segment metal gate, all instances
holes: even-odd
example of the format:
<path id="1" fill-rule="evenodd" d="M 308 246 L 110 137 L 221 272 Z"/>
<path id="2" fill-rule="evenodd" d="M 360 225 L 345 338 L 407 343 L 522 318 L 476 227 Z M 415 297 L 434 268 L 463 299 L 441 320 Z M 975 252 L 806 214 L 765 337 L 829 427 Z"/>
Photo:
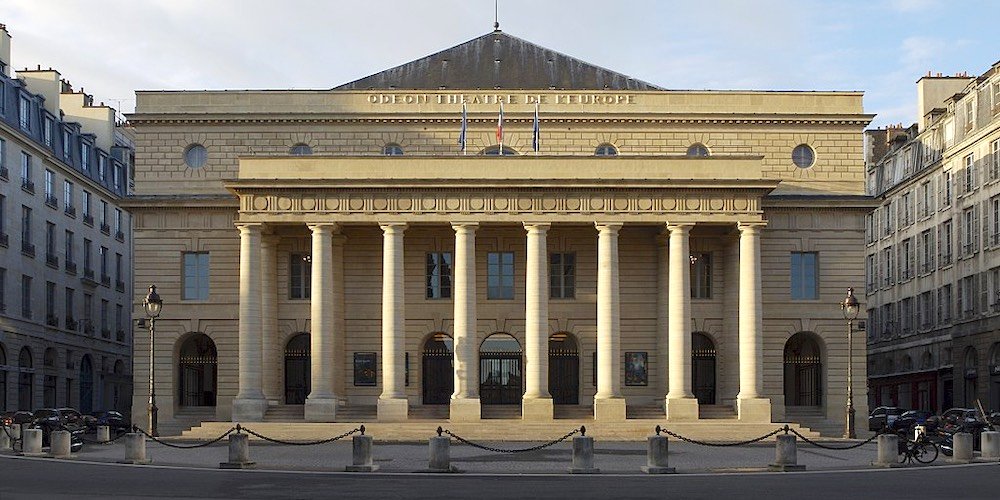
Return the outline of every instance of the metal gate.
<path id="1" fill-rule="evenodd" d="M 549 388 L 554 404 L 575 405 L 579 404 L 579 355 L 574 351 L 549 351 Z"/>
<path id="2" fill-rule="evenodd" d="M 423 353 L 422 372 L 423 405 L 436 405 L 449 404 L 451 396 L 454 392 L 453 355 L 448 349 L 425 349 Z"/>
<path id="3" fill-rule="evenodd" d="M 482 404 L 501 405 L 511 405 L 520 404 L 523 392 L 522 385 L 522 361 L 520 353 L 502 352 L 480 352 L 480 396 Z"/>
<path id="4" fill-rule="evenodd" d="M 302 333 L 295 336 L 286 344 L 285 353 L 285 404 L 294 405 L 300 405 L 304 404 L 310 390 L 311 346 L 309 333 Z"/>
<path id="5" fill-rule="evenodd" d="M 708 336 L 694 331 L 692 335 L 692 358 L 691 366 L 692 388 L 699 404 L 704 405 L 712 405 L 716 403 L 716 350 L 713 342 Z"/>
<path id="6" fill-rule="evenodd" d="M 820 406 L 822 402 L 821 383 L 821 364 L 819 356 L 786 356 L 784 361 L 786 377 L 791 377 L 793 392 L 786 395 L 786 406 Z"/>

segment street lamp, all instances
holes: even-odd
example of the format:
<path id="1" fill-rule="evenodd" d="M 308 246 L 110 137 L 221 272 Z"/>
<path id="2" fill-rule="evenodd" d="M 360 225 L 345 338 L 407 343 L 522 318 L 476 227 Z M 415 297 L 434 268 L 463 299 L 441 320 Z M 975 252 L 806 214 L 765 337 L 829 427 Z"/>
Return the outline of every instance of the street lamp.
<path id="1" fill-rule="evenodd" d="M 143 306 L 146 314 L 149 318 L 149 388 L 148 419 L 149 431 L 152 437 L 158 437 L 157 422 L 157 416 L 158 410 L 155 400 L 155 381 L 154 360 L 155 320 L 161 313 L 163 302 L 159 295 L 157 294 L 155 285 L 150 285 L 148 293 L 143 302 Z"/>
<path id="2" fill-rule="evenodd" d="M 852 369 L 853 361 L 853 323 L 857 318 L 860 310 L 860 306 L 858 301 L 854 294 L 854 288 L 848 288 L 847 295 L 841 305 L 843 316 L 848 322 L 848 333 L 847 394 L 846 421 L 846 426 L 844 438 L 856 439 L 855 420 L 855 409 L 853 403 Z"/>

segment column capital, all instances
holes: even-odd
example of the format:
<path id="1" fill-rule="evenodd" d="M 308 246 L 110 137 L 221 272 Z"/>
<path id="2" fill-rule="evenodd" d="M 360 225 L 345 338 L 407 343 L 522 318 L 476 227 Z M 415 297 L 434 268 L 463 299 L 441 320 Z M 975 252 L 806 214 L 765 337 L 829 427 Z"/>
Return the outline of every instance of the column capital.
<path id="1" fill-rule="evenodd" d="M 623 222 L 595 222 L 595 228 L 600 232 L 613 232 L 617 233 L 623 226 Z"/>
<path id="2" fill-rule="evenodd" d="M 759 222 L 756 221 L 752 222 L 737 222 L 737 229 L 742 233 L 758 233 L 768 224 L 765 222 Z"/>
<path id="3" fill-rule="evenodd" d="M 312 232 L 317 233 L 327 232 L 334 233 L 340 233 L 340 224 L 333 222 L 309 222 L 305 224 Z"/>
<path id="4" fill-rule="evenodd" d="M 240 231 L 242 233 L 252 233 L 261 234 L 264 228 L 264 223 L 248 222 L 250 223 L 237 223 L 236 226 Z"/>
<path id="5" fill-rule="evenodd" d="M 452 228 L 457 232 L 461 230 L 472 232 L 476 231 L 479 226 L 479 222 L 451 222 Z"/>
<path id="6" fill-rule="evenodd" d="M 676 231 L 681 232 L 689 232 L 695 225 L 695 223 L 688 222 L 680 223 L 673 223 L 667 222 L 666 225 L 667 230 L 671 233 Z"/>
<path id="7" fill-rule="evenodd" d="M 398 232 L 399 233 L 403 232 L 408 228 L 408 224 L 404 222 L 380 222 L 379 225 L 383 232 L 389 234 Z"/>
<path id="8" fill-rule="evenodd" d="M 551 223 L 545 222 L 523 222 L 523 226 L 529 233 L 534 232 L 546 232 L 551 228 Z"/>

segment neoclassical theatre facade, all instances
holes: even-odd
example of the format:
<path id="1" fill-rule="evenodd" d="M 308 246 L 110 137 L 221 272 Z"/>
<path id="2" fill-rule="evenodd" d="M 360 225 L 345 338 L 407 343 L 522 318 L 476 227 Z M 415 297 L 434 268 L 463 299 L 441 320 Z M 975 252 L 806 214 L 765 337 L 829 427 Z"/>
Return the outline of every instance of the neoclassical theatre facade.
<path id="1" fill-rule="evenodd" d="M 228 91 L 140 91 L 131 121 L 136 131 L 135 196 L 128 202 L 135 220 L 136 318 L 148 285 L 155 284 L 165 303 L 156 327 L 154 366 L 161 433 L 176 432 L 205 420 L 367 421 L 517 419 L 525 420 L 665 418 L 669 421 L 727 418 L 750 422 L 792 421 L 834 434 L 844 429 L 848 363 L 847 324 L 838 305 L 849 287 L 863 284 L 863 217 L 873 204 L 864 194 L 862 129 L 870 120 L 859 92 L 668 91 L 496 31 L 441 52 L 329 90 Z M 134 410 L 138 416 L 148 403 L 149 340 L 136 334 Z M 855 335 L 853 380 L 865 381 L 865 335 Z M 858 415 L 866 415 L 864 383 L 854 387 Z M 504 109 L 502 144 L 497 129 L 500 104 Z"/>

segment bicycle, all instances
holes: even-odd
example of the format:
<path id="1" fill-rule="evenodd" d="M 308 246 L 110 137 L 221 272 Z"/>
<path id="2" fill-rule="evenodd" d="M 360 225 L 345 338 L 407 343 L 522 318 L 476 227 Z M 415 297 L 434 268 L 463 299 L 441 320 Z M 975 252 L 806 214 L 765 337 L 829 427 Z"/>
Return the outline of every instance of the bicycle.
<path id="1" fill-rule="evenodd" d="M 915 460 L 920 463 L 928 464 L 934 461 L 938 458 L 939 452 L 938 446 L 929 439 L 926 434 L 921 433 L 916 440 L 909 440 L 905 434 L 900 434 L 899 455 L 899 463 L 911 463 Z"/>

